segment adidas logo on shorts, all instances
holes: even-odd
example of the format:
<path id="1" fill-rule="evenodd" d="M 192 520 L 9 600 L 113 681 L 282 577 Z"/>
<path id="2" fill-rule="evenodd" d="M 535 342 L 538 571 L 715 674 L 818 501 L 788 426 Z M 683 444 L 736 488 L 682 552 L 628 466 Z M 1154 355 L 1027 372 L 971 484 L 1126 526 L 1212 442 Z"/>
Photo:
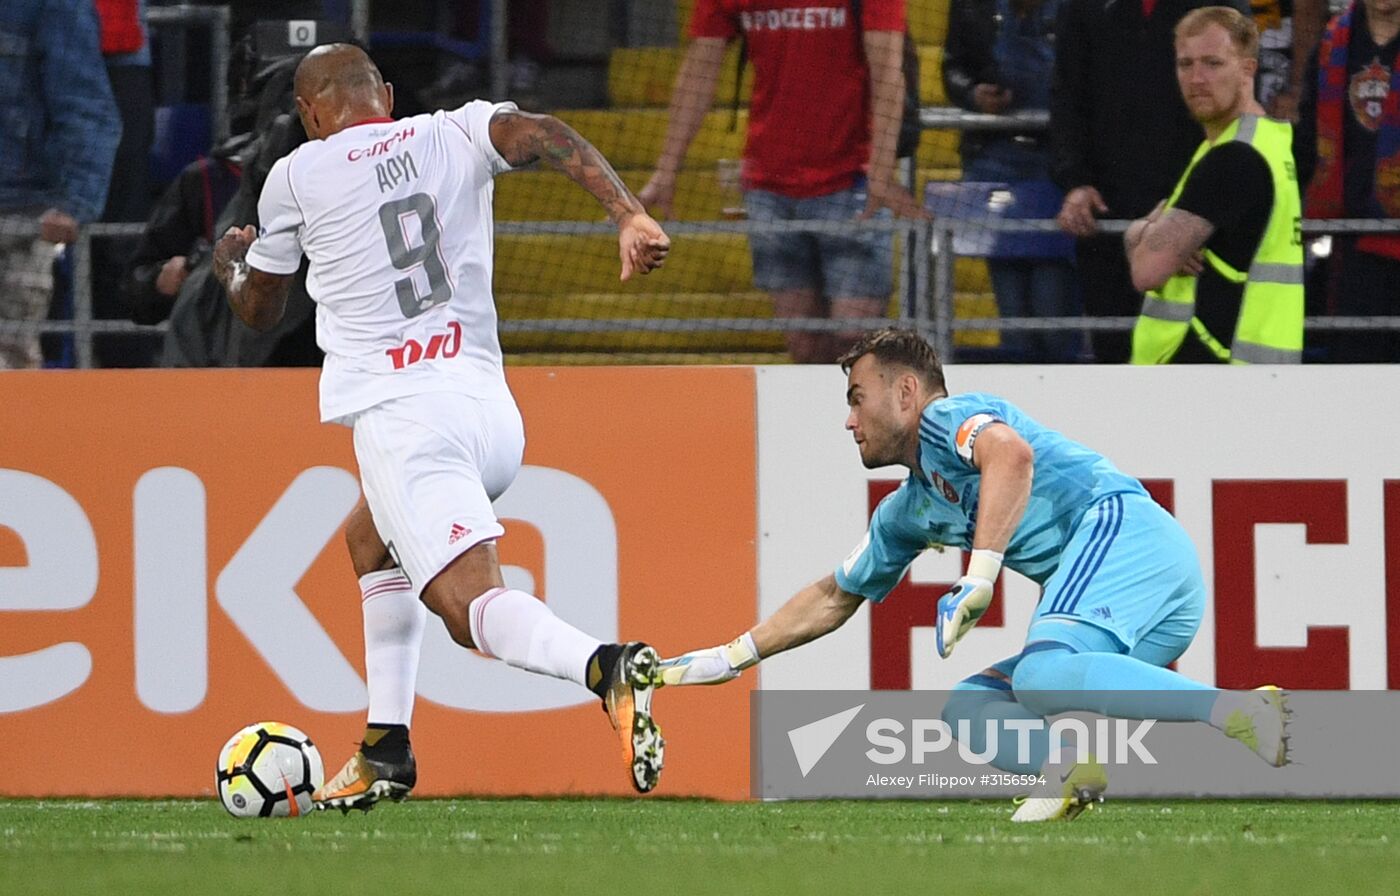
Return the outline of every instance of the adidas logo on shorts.
<path id="1" fill-rule="evenodd" d="M 454 523 L 451 528 L 449 538 L 449 545 L 454 544 L 462 538 L 470 534 L 472 530 L 463 526 L 458 523 Z"/>

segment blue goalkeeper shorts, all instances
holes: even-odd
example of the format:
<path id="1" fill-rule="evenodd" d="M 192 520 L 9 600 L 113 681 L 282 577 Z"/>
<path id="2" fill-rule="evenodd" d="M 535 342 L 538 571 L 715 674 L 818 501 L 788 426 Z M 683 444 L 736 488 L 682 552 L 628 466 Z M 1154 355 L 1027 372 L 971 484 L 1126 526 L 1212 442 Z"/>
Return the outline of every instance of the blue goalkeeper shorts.
<path id="1" fill-rule="evenodd" d="M 1079 520 L 1053 576 L 1047 581 L 1029 629 L 1027 643 L 1063 640 L 1055 635 L 1068 624 L 1086 623 L 1111 634 L 1122 651 L 1158 665 L 1165 665 L 1187 648 L 1199 627 L 1205 608 L 1205 587 L 1195 546 L 1179 523 L 1147 495 L 1126 493 L 1107 496 L 1091 506 Z"/>

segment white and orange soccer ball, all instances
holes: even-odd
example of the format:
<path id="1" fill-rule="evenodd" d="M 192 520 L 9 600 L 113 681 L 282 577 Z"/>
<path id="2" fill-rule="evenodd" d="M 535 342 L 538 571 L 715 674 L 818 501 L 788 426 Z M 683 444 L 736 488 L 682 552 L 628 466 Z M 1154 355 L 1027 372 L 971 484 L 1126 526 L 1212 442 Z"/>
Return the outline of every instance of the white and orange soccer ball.
<path id="1" fill-rule="evenodd" d="M 231 737 L 220 752 L 216 772 L 216 787 L 221 803 L 228 812 L 237 817 L 296 817 L 311 811 L 313 807 L 312 793 L 324 783 L 324 766 L 318 750 L 309 738 L 297 728 L 279 722 L 260 722 L 243 728 Z"/>

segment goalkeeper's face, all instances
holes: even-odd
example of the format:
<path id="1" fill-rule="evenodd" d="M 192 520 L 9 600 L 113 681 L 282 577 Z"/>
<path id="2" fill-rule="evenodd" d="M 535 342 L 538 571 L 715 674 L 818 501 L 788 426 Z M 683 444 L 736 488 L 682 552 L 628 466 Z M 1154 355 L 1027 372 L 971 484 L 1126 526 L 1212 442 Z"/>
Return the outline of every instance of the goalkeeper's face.
<path id="1" fill-rule="evenodd" d="M 855 362 L 848 375 L 847 399 L 849 411 L 845 426 L 855 439 L 864 467 L 871 469 L 892 464 L 905 463 L 911 423 L 901 400 L 901 378 L 897 371 L 884 368 L 873 355 L 865 355 Z M 912 424 L 917 433 L 917 413 Z"/>

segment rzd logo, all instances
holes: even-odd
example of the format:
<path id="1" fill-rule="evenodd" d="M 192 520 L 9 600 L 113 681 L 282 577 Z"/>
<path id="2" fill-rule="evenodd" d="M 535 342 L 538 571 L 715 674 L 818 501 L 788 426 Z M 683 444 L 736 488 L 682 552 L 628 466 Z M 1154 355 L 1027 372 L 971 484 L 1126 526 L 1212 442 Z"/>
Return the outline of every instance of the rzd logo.
<path id="1" fill-rule="evenodd" d="M 459 322 L 451 321 L 447 325 L 448 334 L 439 333 L 433 334 L 429 339 L 426 347 L 415 339 L 410 338 L 401 346 L 386 350 L 394 369 L 398 370 L 423 360 L 431 360 L 441 357 L 445 359 L 454 357 L 459 353 L 462 343 L 462 328 Z"/>

